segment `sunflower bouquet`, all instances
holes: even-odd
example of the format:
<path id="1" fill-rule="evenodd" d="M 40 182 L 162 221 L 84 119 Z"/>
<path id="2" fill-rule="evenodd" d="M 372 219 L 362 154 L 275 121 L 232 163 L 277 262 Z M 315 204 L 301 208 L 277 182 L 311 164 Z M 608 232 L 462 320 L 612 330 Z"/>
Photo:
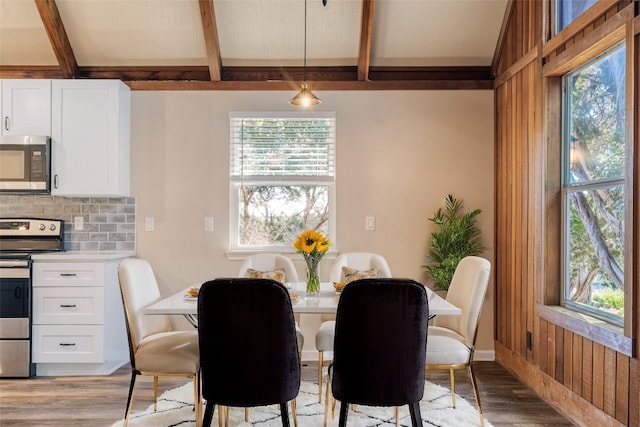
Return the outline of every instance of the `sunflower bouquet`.
<path id="1" fill-rule="evenodd" d="M 320 281 L 318 271 L 318 266 L 320 261 L 331 245 L 327 237 L 320 232 L 312 230 L 304 230 L 293 243 L 296 252 L 302 255 L 305 261 L 307 269 L 307 281 L 306 290 L 308 295 L 318 295 L 320 288 Z"/>

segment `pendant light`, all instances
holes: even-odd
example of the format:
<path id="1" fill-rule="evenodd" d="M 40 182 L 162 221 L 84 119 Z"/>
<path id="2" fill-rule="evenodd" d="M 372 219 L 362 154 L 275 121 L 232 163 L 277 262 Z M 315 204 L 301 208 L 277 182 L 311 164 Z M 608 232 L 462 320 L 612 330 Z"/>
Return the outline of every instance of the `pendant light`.
<path id="1" fill-rule="evenodd" d="M 305 107 L 320 104 L 321 100 L 312 93 L 308 86 L 306 70 L 307 44 L 307 0 L 304 0 L 304 55 L 303 82 L 300 90 L 289 102 L 293 105 Z"/>

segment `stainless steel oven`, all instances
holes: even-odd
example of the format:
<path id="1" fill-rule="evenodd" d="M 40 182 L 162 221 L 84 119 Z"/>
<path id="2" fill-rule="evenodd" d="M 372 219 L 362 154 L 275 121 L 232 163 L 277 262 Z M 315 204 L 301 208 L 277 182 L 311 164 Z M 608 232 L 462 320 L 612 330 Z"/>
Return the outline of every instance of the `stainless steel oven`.
<path id="1" fill-rule="evenodd" d="M 19 219 L 1 218 L 0 223 L 0 377 L 28 377 L 35 374 L 35 366 L 31 361 L 31 330 L 32 308 L 31 258 L 32 252 L 59 251 L 63 249 L 64 224 L 62 220 L 30 219 Z"/>

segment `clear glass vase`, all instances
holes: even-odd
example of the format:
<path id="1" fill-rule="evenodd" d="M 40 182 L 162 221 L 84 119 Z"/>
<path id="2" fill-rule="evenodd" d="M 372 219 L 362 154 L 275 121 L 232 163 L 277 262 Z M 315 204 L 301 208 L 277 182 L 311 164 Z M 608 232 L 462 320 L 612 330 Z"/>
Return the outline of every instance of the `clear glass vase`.
<path id="1" fill-rule="evenodd" d="M 306 260 L 307 268 L 307 277 L 306 292 L 308 296 L 315 296 L 319 294 L 320 288 L 320 281 L 318 271 L 319 260 L 308 259 Z"/>

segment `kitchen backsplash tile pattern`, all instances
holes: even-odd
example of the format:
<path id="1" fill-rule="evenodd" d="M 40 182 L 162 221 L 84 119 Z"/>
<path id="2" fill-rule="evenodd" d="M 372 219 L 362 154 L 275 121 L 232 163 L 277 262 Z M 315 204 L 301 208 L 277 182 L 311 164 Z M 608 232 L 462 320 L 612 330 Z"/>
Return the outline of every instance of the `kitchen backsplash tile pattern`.
<path id="1" fill-rule="evenodd" d="M 135 234 L 136 206 L 134 197 L 111 198 L 87 197 L 61 197 L 46 195 L 0 195 L 0 218 L 15 217 L 61 219 L 65 221 L 64 237 L 65 241 L 65 251 L 135 251 L 136 247 Z M 75 230 L 74 225 L 75 217 L 82 217 L 82 230 Z"/>

